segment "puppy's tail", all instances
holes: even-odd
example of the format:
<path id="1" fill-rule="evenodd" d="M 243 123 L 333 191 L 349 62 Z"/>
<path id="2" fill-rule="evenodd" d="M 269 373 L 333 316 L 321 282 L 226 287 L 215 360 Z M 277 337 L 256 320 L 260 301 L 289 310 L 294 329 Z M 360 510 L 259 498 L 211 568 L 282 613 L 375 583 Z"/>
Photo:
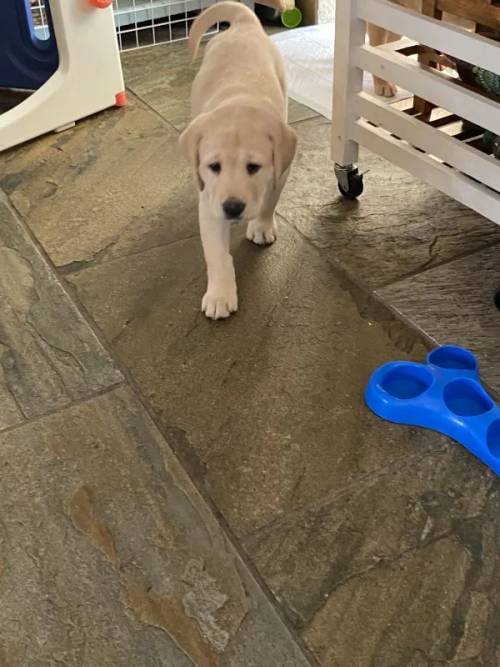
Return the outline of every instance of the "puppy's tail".
<path id="1" fill-rule="evenodd" d="M 196 18 L 190 30 L 188 43 L 190 52 L 193 60 L 196 58 L 200 42 L 204 34 L 214 25 L 221 22 L 230 24 L 231 25 L 244 23 L 257 25 L 261 27 L 257 18 L 253 12 L 244 5 L 238 2 L 224 1 L 217 2 L 209 7 Z"/>

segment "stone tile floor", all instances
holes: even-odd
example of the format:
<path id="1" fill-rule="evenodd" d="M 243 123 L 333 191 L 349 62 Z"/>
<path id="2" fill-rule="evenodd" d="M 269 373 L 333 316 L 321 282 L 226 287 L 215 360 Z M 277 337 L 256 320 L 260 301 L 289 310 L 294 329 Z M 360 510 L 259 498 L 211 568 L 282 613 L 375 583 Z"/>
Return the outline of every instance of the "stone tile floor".
<path id="1" fill-rule="evenodd" d="M 196 200 L 188 169 L 177 154 L 177 134 L 187 124 L 189 87 L 194 71 L 181 44 L 127 54 L 123 61 L 131 98 L 128 108 L 101 113 L 63 134 L 46 137 L 0 155 L 0 463 L 2 467 L 0 665 L 283 667 L 314 664 L 324 667 L 424 667 L 459 664 L 468 667 L 500 665 L 500 485 L 494 477 L 456 445 L 435 434 L 380 422 L 364 408 L 361 393 L 372 368 L 390 359 L 423 356 L 428 340 L 466 342 L 481 356 L 490 385 L 498 388 L 497 313 L 492 304 L 499 274 L 494 261 L 500 229 L 372 155 L 362 154 L 362 164 L 370 168 L 365 197 L 350 205 L 338 199 L 329 157 L 329 124 L 301 105 L 291 104 L 290 117 L 300 136 L 300 151 L 280 208 L 280 239 L 271 249 L 257 249 L 245 241 L 242 229 L 234 229 L 233 246 L 242 308 L 231 321 L 210 324 L 198 311 L 205 275 L 196 223 Z"/>

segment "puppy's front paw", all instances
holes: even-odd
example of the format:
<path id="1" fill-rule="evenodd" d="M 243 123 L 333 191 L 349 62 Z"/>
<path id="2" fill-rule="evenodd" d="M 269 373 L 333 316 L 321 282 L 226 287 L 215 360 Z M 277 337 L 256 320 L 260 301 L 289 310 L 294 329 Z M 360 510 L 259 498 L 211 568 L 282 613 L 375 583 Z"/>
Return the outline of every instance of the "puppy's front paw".
<path id="1" fill-rule="evenodd" d="M 397 87 L 393 84 L 382 79 L 378 77 L 374 76 L 374 88 L 376 95 L 388 98 L 394 97 L 397 93 Z"/>
<path id="2" fill-rule="evenodd" d="M 214 320 L 227 318 L 232 313 L 236 312 L 238 308 L 238 303 L 236 285 L 229 288 L 208 289 L 203 298 L 202 303 L 202 311 L 205 313 L 206 317 Z"/>
<path id="3" fill-rule="evenodd" d="M 249 222 L 247 227 L 246 236 L 247 239 L 258 245 L 269 245 L 275 242 L 277 237 L 277 229 L 274 221 L 270 223 L 269 222 L 265 223 L 257 219 Z"/>

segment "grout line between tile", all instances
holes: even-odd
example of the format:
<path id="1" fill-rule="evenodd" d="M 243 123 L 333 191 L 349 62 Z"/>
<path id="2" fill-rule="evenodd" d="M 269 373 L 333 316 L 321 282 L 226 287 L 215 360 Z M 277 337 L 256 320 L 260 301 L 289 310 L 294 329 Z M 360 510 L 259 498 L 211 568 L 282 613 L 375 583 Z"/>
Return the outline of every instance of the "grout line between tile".
<path id="1" fill-rule="evenodd" d="M 293 230 L 311 247 L 315 249 L 325 260 L 340 281 L 343 288 L 348 290 L 358 308 L 363 319 L 375 319 L 380 322 L 380 318 L 371 318 L 362 313 L 360 307 L 360 297 L 364 297 L 368 302 L 370 307 L 380 307 L 387 313 L 388 319 L 400 321 L 416 338 L 415 342 L 422 342 L 429 347 L 429 338 L 426 334 L 403 319 L 397 312 L 392 309 L 388 308 L 387 304 L 375 290 L 371 289 L 363 283 L 354 279 L 351 273 L 338 260 L 327 255 L 324 249 L 319 248 L 305 235 L 294 225 L 288 221 L 286 217 L 279 213 L 279 217 Z"/>
<path id="2" fill-rule="evenodd" d="M 54 265 L 54 269 L 59 276 L 68 276 L 101 266 L 113 264 L 113 263 L 124 259 L 138 256 L 155 250 L 164 248 L 199 238 L 199 233 L 158 244 L 145 248 L 109 258 L 107 260 L 103 257 L 95 257 L 87 261 L 75 262 L 71 262 L 60 266 Z"/>
<path id="3" fill-rule="evenodd" d="M 4 428 L 0 428 L 0 437 L 6 434 L 22 428 L 28 425 L 34 424 L 46 418 L 63 412 L 76 406 L 88 403 L 99 397 L 106 395 L 127 383 L 124 379 L 113 384 L 103 388 L 84 397 L 75 400 L 43 413 L 30 418 L 27 418 L 20 422 Z M 111 360 L 115 361 L 113 356 Z"/>
<path id="4" fill-rule="evenodd" d="M 132 88 L 128 85 L 126 85 L 126 90 L 131 93 L 136 99 L 139 102 L 148 110 L 150 111 L 156 116 L 162 120 L 167 126 L 175 131 L 179 135 L 181 134 L 181 130 L 178 129 L 172 122 L 167 119 L 150 104 L 138 93 Z"/>
<path id="5" fill-rule="evenodd" d="M 374 289 L 376 293 L 388 287 L 396 285 L 404 281 L 427 273 L 438 268 L 444 267 L 455 262 L 482 252 L 488 249 L 500 246 L 500 240 L 493 242 L 486 246 L 465 252 L 443 261 L 435 264 L 429 265 L 422 269 L 413 271 L 403 275 L 394 280 L 384 283 L 382 283 Z"/>

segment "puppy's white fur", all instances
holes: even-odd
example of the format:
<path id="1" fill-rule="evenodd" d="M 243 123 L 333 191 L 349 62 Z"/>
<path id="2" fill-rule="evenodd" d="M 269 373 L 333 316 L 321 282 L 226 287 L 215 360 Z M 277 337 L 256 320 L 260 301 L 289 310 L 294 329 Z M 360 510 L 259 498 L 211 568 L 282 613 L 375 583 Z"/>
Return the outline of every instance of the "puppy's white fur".
<path id="1" fill-rule="evenodd" d="M 283 65 L 280 54 L 252 12 L 243 5 L 232 2 L 221 2 L 211 6 L 196 19 L 190 32 L 189 45 L 194 58 L 197 53 L 201 37 L 214 23 L 227 22 L 231 27 L 216 36 L 208 43 L 202 64 L 192 86 L 191 102 L 193 121 L 180 137 L 180 145 L 192 166 L 199 192 L 199 218 L 201 238 L 207 267 L 208 286 L 202 301 L 202 309 L 208 317 L 215 319 L 228 317 L 238 306 L 235 272 L 229 249 L 231 219 L 227 212 L 227 202 L 237 202 L 245 208 L 236 218 L 247 222 L 247 238 L 259 245 L 273 243 L 276 237 L 275 209 L 295 152 L 296 134 L 287 124 L 287 96 Z"/>

